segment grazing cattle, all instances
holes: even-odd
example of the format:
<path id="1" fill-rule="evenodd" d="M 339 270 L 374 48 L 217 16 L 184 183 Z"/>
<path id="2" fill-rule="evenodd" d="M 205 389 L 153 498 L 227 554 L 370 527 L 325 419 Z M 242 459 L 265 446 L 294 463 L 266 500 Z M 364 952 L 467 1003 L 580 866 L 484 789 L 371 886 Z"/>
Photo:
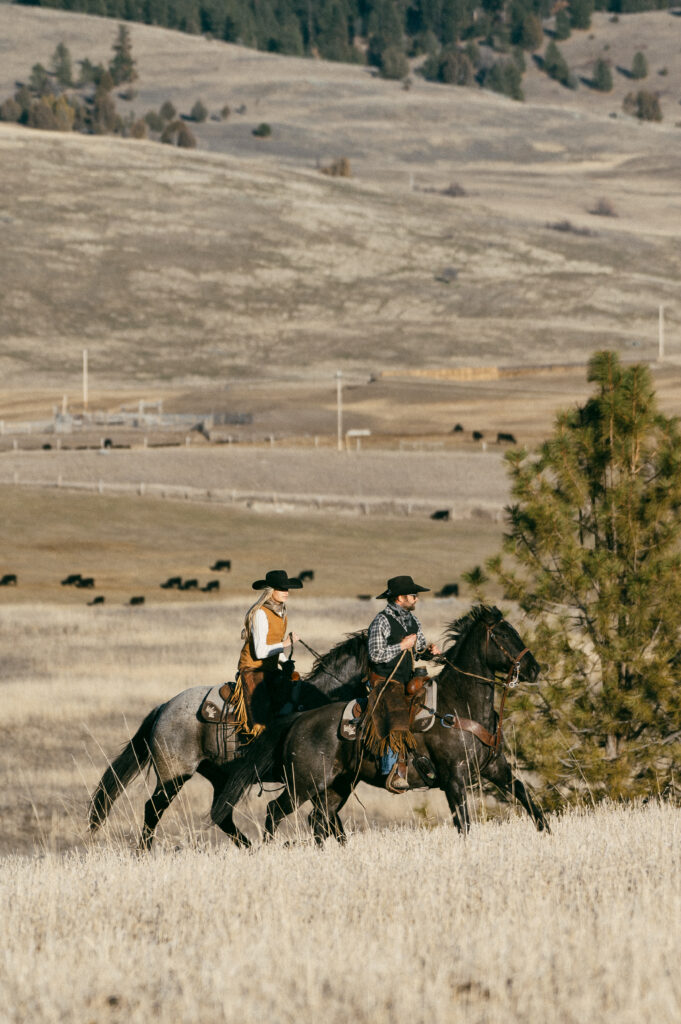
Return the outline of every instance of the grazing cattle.
<path id="1" fill-rule="evenodd" d="M 314 580 L 314 570 L 308 569 L 300 572 L 297 577 L 301 582 Z"/>
<path id="2" fill-rule="evenodd" d="M 368 594 L 358 594 L 357 597 L 358 600 L 367 601 L 372 599 L 372 595 Z"/>
<path id="3" fill-rule="evenodd" d="M 130 606 L 137 606 L 145 604 L 145 596 L 131 596 L 129 603 Z"/>
<path id="4" fill-rule="evenodd" d="M 220 580 L 212 580 L 207 582 L 205 586 L 200 589 L 204 592 L 216 591 L 220 589 Z"/>
<path id="5" fill-rule="evenodd" d="M 458 433 L 463 432 L 464 428 L 463 427 L 460 423 L 457 423 L 452 429 L 453 434 L 454 433 Z"/>
<path id="6" fill-rule="evenodd" d="M 169 577 L 165 583 L 160 584 L 160 587 L 163 589 L 181 588 L 182 584 L 182 579 L 179 575 L 175 577 Z"/>
<path id="7" fill-rule="evenodd" d="M 0 586 L 16 586 L 18 581 L 16 574 L 4 574 L 0 580 Z"/>
<path id="8" fill-rule="evenodd" d="M 198 589 L 198 579 L 188 579 L 180 584 L 179 589 L 182 590 Z"/>
<path id="9" fill-rule="evenodd" d="M 42 449 L 45 450 L 50 450 L 52 449 L 52 445 L 49 443 L 45 443 L 42 445 Z"/>
<path id="10" fill-rule="evenodd" d="M 231 560 L 227 559 L 223 559 L 221 560 L 216 560 L 214 564 L 210 567 L 210 571 L 231 571 Z"/>
<path id="11" fill-rule="evenodd" d="M 94 597 L 92 601 L 88 602 L 88 606 L 101 605 L 106 601 L 103 595 L 99 595 Z"/>
<path id="12" fill-rule="evenodd" d="M 472 432 L 472 436 L 473 440 L 481 440 L 484 438 L 484 434 L 481 432 L 476 430 Z"/>
<path id="13" fill-rule="evenodd" d="M 61 580 L 61 585 L 64 586 L 71 585 L 75 585 L 82 578 L 80 573 L 73 574 L 69 574 L 65 579 Z"/>
<path id="14" fill-rule="evenodd" d="M 75 582 L 75 586 L 79 588 L 83 588 L 90 589 L 94 588 L 95 584 L 94 578 L 90 577 L 82 577 Z"/>
<path id="15" fill-rule="evenodd" d="M 516 439 L 512 433 L 498 432 L 497 435 L 497 444 L 506 443 L 517 444 Z"/>
<path id="16" fill-rule="evenodd" d="M 110 449 L 113 447 L 113 443 L 111 438 L 104 438 L 102 443 L 102 447 L 105 449 Z"/>
<path id="17" fill-rule="evenodd" d="M 459 587 L 458 583 L 449 583 L 443 585 L 440 591 L 436 592 L 434 596 L 440 598 L 444 598 L 454 596 L 458 596 L 459 592 Z"/>
<path id="18" fill-rule="evenodd" d="M 432 520 L 436 520 L 447 521 L 450 519 L 450 509 L 441 509 L 433 512 L 430 517 Z"/>

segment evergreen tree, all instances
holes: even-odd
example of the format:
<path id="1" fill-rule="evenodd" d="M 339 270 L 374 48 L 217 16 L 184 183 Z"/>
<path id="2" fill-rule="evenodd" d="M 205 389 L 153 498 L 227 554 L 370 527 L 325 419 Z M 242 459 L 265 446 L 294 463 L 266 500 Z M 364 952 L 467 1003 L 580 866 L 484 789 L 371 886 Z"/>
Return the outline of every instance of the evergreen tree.
<path id="1" fill-rule="evenodd" d="M 546 49 L 543 60 L 544 69 L 549 76 L 564 85 L 568 85 L 570 72 L 566 60 L 558 47 L 552 39 Z"/>
<path id="2" fill-rule="evenodd" d="M 525 6 L 517 2 L 512 5 L 511 12 L 511 19 L 510 40 L 512 44 L 528 51 L 535 51 L 541 47 L 544 38 L 541 22 L 538 16 Z"/>
<path id="3" fill-rule="evenodd" d="M 515 61 L 504 59 L 497 61 L 489 68 L 484 77 L 483 86 L 493 91 L 506 95 L 515 100 L 521 101 L 525 98 L 522 89 L 522 74 Z"/>
<path id="4" fill-rule="evenodd" d="M 554 33 L 556 41 L 562 41 L 570 37 L 571 33 L 571 25 L 570 16 L 566 8 L 562 8 L 556 13 Z"/>
<path id="5" fill-rule="evenodd" d="M 64 88 L 72 87 L 73 83 L 73 73 L 71 56 L 69 50 L 63 42 L 60 42 L 55 49 L 52 59 L 52 69 L 58 84 Z"/>
<path id="6" fill-rule="evenodd" d="M 613 86 L 613 81 L 609 63 L 604 58 L 598 58 L 594 64 L 593 75 L 593 87 L 599 91 L 606 92 L 612 91 Z"/>
<path id="7" fill-rule="evenodd" d="M 591 18 L 594 8 L 594 0 L 571 0 L 570 5 L 570 19 L 573 28 L 580 29 L 588 29 L 591 24 Z"/>
<path id="8" fill-rule="evenodd" d="M 681 612 L 681 440 L 678 420 L 659 414 L 649 370 L 644 365 L 622 366 L 613 352 L 598 352 L 592 357 L 587 375 L 595 390 L 584 405 L 559 414 L 553 434 L 534 454 L 520 449 L 507 454 L 515 503 L 508 508 L 509 528 L 504 547 L 511 564 L 501 554 L 488 565 L 504 586 L 506 597 L 516 600 L 536 625 L 531 643 L 545 665 L 537 694 L 519 700 L 515 734 L 521 760 L 542 775 L 550 798 L 618 798 L 659 791 L 671 783 L 681 751 L 681 689 L 679 685 Z"/>
<path id="9" fill-rule="evenodd" d="M 125 82 L 132 82 L 138 77 L 135 67 L 135 62 L 132 56 L 132 45 L 129 30 L 125 24 L 120 24 L 116 40 L 113 45 L 114 57 L 110 63 L 109 70 L 115 86 Z"/>
<path id="10" fill-rule="evenodd" d="M 647 61 L 645 55 L 639 50 L 634 56 L 631 71 L 631 78 L 639 80 L 647 77 L 648 71 Z"/>
<path id="11" fill-rule="evenodd" d="M 40 97 L 52 92 L 47 71 L 41 63 L 37 63 L 32 66 L 29 82 L 29 90 Z"/>

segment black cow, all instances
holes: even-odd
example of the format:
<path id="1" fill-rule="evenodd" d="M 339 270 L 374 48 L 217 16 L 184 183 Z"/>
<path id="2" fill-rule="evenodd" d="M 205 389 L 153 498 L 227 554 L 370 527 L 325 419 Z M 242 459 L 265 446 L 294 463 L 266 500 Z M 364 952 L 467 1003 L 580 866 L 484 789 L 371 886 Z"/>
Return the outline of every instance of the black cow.
<path id="1" fill-rule="evenodd" d="M 160 588 L 164 589 L 181 588 L 182 582 L 182 578 L 179 576 L 168 578 L 165 583 L 160 584 Z"/>
<path id="2" fill-rule="evenodd" d="M 231 560 L 227 559 L 223 559 L 221 560 L 216 560 L 214 564 L 210 567 L 210 571 L 231 571 Z"/>
<path id="3" fill-rule="evenodd" d="M 18 581 L 16 574 L 11 573 L 3 575 L 0 579 L 0 586 L 16 586 Z"/>
<path id="4" fill-rule="evenodd" d="M 198 589 L 198 579 L 188 579 L 179 585 L 179 589 L 184 591 L 185 590 Z"/>
<path id="5" fill-rule="evenodd" d="M 452 429 L 453 434 L 454 433 L 458 433 L 463 432 L 464 428 L 463 427 L 460 423 L 457 423 Z"/>
<path id="6" fill-rule="evenodd" d="M 137 606 L 145 604 L 145 596 L 131 596 L 129 603 L 130 606 Z"/>
<path id="7" fill-rule="evenodd" d="M 498 432 L 497 435 L 497 444 L 506 443 L 517 444 L 516 439 L 512 433 Z"/>
<path id="8" fill-rule="evenodd" d="M 437 520 L 448 521 L 450 518 L 450 509 L 441 509 L 433 512 L 430 517 L 433 520 Z"/>
<path id="9" fill-rule="evenodd" d="M 94 578 L 90 577 L 82 577 L 74 583 L 77 588 L 83 588 L 90 589 L 94 588 L 95 584 Z"/>
<path id="10" fill-rule="evenodd" d="M 358 600 L 366 601 L 371 600 L 372 596 L 373 595 L 367 594 L 358 594 L 357 597 Z"/>
<path id="11" fill-rule="evenodd" d="M 88 606 L 101 605 L 106 601 L 103 595 L 99 595 L 94 597 L 92 601 L 88 602 Z"/>
<path id="12" fill-rule="evenodd" d="M 455 596 L 458 596 L 459 592 L 459 587 L 458 583 L 449 583 L 443 585 L 440 591 L 436 592 L 434 596 L 440 598 Z"/>
<path id="13" fill-rule="evenodd" d="M 61 580 L 61 586 L 73 585 L 77 584 L 80 579 L 82 578 L 80 573 L 73 574 L 69 574 L 65 579 Z"/>
<path id="14" fill-rule="evenodd" d="M 298 580 L 302 582 L 307 581 L 314 581 L 314 570 L 308 569 L 306 570 L 302 570 L 298 575 Z"/>
<path id="15" fill-rule="evenodd" d="M 220 589 L 220 580 L 212 580 L 207 582 L 205 586 L 200 589 L 204 592 L 216 591 Z"/>
<path id="16" fill-rule="evenodd" d="M 481 440 L 484 438 L 484 434 L 481 432 L 476 430 L 472 432 L 472 436 L 473 440 Z"/>

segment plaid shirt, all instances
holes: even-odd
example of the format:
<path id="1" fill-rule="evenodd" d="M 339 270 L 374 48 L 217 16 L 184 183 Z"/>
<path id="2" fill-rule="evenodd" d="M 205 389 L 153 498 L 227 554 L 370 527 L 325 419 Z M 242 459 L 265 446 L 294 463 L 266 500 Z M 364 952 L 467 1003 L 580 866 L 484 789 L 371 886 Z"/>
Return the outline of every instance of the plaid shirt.
<path id="1" fill-rule="evenodd" d="M 391 628 L 388 616 L 394 617 L 406 630 L 405 635 L 417 632 L 417 639 L 413 651 L 414 655 L 422 653 L 427 649 L 427 643 L 420 622 L 411 612 L 393 603 L 389 603 L 374 619 L 369 628 L 368 637 L 368 646 L 370 660 L 376 663 L 387 663 L 399 657 L 401 653 L 400 644 L 388 644 Z"/>

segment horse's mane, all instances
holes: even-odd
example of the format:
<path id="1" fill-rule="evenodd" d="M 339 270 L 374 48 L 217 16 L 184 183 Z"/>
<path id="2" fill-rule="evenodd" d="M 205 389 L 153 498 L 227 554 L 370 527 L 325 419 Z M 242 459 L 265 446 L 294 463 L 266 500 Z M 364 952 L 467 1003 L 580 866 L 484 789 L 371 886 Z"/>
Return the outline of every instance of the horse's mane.
<path id="1" fill-rule="evenodd" d="M 311 671 L 308 676 L 309 681 L 318 671 L 325 671 L 331 673 L 339 669 L 348 658 L 354 656 L 358 663 L 359 670 L 363 673 L 367 672 L 369 667 L 367 638 L 368 630 L 364 629 L 346 635 L 345 639 L 333 647 L 327 652 L 316 657 Z"/>
<path id="2" fill-rule="evenodd" d="M 446 645 L 448 641 L 452 646 L 447 648 L 447 657 L 453 657 L 458 651 L 465 641 L 473 627 L 483 618 L 493 622 L 498 622 L 503 616 L 500 610 L 496 607 L 483 604 L 479 604 L 474 606 L 463 616 L 451 622 L 446 628 L 444 636 Z"/>

